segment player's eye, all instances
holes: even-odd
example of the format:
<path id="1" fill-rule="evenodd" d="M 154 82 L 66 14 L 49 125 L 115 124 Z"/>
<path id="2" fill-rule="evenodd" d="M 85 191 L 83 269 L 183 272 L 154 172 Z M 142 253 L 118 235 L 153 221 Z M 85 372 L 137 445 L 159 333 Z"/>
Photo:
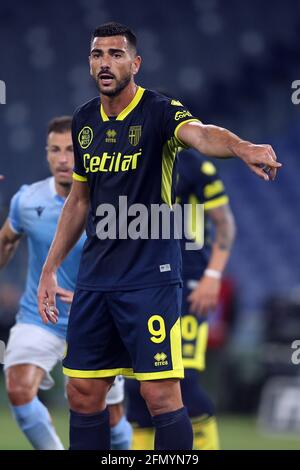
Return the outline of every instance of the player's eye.
<path id="1" fill-rule="evenodd" d="M 92 58 L 94 59 L 98 59 L 100 56 L 100 54 L 98 53 L 92 53 Z"/>
<path id="2" fill-rule="evenodd" d="M 113 56 L 115 58 L 121 58 L 121 54 L 119 53 L 114 53 Z"/>

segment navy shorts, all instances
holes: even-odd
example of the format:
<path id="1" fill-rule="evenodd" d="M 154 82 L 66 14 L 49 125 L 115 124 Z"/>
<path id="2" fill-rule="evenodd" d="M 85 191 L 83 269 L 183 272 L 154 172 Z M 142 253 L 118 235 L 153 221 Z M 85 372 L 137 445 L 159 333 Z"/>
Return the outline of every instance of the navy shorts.
<path id="1" fill-rule="evenodd" d="M 205 359 L 207 347 L 208 335 L 209 328 L 208 325 L 207 317 L 199 317 L 189 311 L 190 307 L 190 304 L 187 299 L 198 281 L 190 280 L 186 280 L 184 284 L 183 291 L 182 314 L 181 322 L 182 344 L 182 348 L 183 364 L 185 369 L 194 369 L 202 372 L 205 368 Z"/>
<path id="2" fill-rule="evenodd" d="M 134 377 L 139 380 L 150 380 L 170 378 L 183 378 L 184 374 L 182 359 L 180 317 L 182 293 L 181 283 L 128 291 L 99 292 L 76 289 L 71 309 L 68 327 L 66 356 L 63 361 L 63 370 L 66 376 L 84 378 L 97 378 L 121 375 Z"/>

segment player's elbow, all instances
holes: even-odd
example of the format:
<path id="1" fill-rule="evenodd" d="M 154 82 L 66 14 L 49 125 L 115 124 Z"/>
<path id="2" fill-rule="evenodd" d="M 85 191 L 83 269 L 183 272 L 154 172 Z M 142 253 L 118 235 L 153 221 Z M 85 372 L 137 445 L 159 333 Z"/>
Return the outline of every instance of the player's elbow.
<path id="1" fill-rule="evenodd" d="M 5 237 L 0 230 L 0 269 L 1 269 L 6 266 L 6 265 L 12 256 L 17 247 L 18 242 L 12 242 Z"/>

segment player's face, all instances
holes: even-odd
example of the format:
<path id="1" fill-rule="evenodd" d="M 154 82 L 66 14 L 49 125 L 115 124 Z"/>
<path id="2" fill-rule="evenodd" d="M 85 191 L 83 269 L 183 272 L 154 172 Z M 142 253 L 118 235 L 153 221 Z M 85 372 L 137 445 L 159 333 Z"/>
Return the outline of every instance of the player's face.
<path id="1" fill-rule="evenodd" d="M 125 36 L 113 36 L 111 37 L 102 37 L 94 38 L 91 47 L 91 52 L 89 57 L 90 67 L 90 72 L 96 83 L 100 93 L 109 96 L 116 96 L 133 80 L 133 76 L 138 72 L 140 66 L 141 60 L 140 56 L 136 56 L 129 44 Z"/>
<path id="2" fill-rule="evenodd" d="M 61 185 L 72 185 L 72 175 L 74 163 L 74 156 L 72 139 L 71 132 L 58 133 L 56 132 L 52 132 L 48 135 L 47 150 L 47 159 L 49 164 L 50 170 L 54 177 L 56 182 Z"/>

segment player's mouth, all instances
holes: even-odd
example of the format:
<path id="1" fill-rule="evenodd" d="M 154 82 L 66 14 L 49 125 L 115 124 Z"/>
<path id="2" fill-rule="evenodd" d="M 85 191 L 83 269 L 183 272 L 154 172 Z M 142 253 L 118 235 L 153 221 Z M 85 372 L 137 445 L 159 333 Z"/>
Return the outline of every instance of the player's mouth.
<path id="1" fill-rule="evenodd" d="M 72 172 L 70 169 L 61 168 L 57 168 L 59 169 L 56 169 L 56 173 L 60 175 L 70 176 Z"/>
<path id="2" fill-rule="evenodd" d="M 113 75 L 106 72 L 103 72 L 99 74 L 98 77 L 102 85 L 103 84 L 105 86 L 111 85 L 111 84 L 115 77 Z"/>

